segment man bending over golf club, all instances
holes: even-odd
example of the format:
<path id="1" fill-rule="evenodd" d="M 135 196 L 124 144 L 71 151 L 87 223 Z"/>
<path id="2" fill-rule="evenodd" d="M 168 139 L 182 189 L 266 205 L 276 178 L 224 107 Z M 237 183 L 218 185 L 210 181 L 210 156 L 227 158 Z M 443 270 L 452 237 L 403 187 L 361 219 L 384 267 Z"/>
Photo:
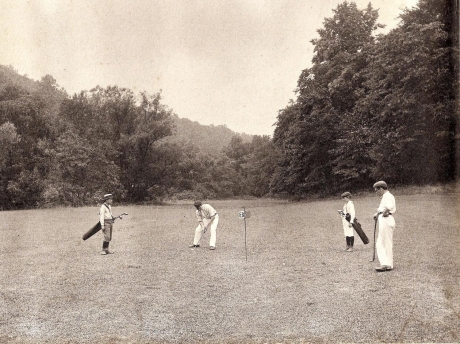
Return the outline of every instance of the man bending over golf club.
<path id="1" fill-rule="evenodd" d="M 194 205 L 196 209 L 196 214 L 198 222 L 198 225 L 195 230 L 195 234 L 193 244 L 188 247 L 193 248 L 198 247 L 202 236 L 209 228 L 210 230 L 210 250 L 215 250 L 216 242 L 216 231 L 219 219 L 217 212 L 212 206 L 208 204 L 204 204 L 200 201 L 195 201 Z"/>
<path id="2" fill-rule="evenodd" d="M 382 181 L 378 181 L 373 186 L 374 189 L 381 198 L 377 213 L 374 214 L 374 220 L 378 221 L 379 232 L 376 244 L 377 255 L 381 266 L 375 268 L 377 272 L 391 271 L 393 268 L 393 235 L 395 227 L 395 220 L 393 216 L 396 210 L 395 198 L 388 190 L 386 182 Z"/>

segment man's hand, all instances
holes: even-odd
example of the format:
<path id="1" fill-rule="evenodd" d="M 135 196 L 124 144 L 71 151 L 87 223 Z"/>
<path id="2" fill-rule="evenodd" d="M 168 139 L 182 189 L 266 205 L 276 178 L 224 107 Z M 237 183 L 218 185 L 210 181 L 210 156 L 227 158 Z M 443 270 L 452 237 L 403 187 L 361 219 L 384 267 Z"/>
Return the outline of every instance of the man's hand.
<path id="1" fill-rule="evenodd" d="M 376 221 L 378 216 L 378 213 L 375 213 L 373 217 L 374 221 Z"/>

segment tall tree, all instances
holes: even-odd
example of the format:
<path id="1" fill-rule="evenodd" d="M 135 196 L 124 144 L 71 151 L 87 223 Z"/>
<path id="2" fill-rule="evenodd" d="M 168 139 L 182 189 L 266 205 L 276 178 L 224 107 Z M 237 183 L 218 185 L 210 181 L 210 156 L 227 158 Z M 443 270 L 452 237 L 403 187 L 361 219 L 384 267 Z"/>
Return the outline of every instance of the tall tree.
<path id="1" fill-rule="evenodd" d="M 119 181 L 119 167 L 112 161 L 108 157 L 105 153 L 108 147 L 104 147 L 104 140 L 97 145 L 94 145 L 70 130 L 60 136 L 53 145 L 46 150 L 51 168 L 47 180 L 46 186 L 43 191 L 42 198 L 42 202 L 44 206 L 61 205 L 66 205 L 79 206 L 96 202 L 106 192 L 113 192 L 119 195 L 123 195 L 124 190 Z"/>
<path id="2" fill-rule="evenodd" d="M 329 193 L 343 183 L 343 178 L 348 179 L 356 177 L 343 169 L 344 161 L 348 160 L 350 149 L 339 149 L 343 144 L 343 125 L 350 122 L 350 117 L 354 116 L 353 109 L 362 92 L 363 77 L 359 74 L 366 65 L 366 53 L 374 42 L 373 31 L 383 25 L 377 24 L 378 12 L 369 5 L 365 10 L 359 10 L 354 2 L 345 2 L 337 7 L 332 18 L 325 19 L 324 28 L 318 30 L 319 38 L 310 41 L 315 47 L 312 67 L 303 71 L 299 78 L 297 91 L 298 97 L 295 103 L 279 114 L 274 136 L 275 142 L 287 153 L 277 171 L 273 185 L 276 191 L 283 189 L 290 194 L 305 195 L 309 193 Z M 286 116 L 292 118 L 293 122 L 282 118 Z M 287 171 L 280 170 L 287 167 Z"/>
<path id="3" fill-rule="evenodd" d="M 452 178 L 454 165 L 453 140 L 455 132 L 455 88 L 456 79 L 452 69 L 450 60 L 453 52 L 449 42 L 449 33 L 444 21 L 443 8 L 438 1 L 425 0 L 420 2 L 418 7 L 404 12 L 401 25 L 379 40 L 372 52 L 366 74 L 366 94 L 356 106 L 356 111 L 364 118 L 371 118 L 370 123 L 372 142 L 371 152 L 376 162 L 372 177 L 377 178 L 383 176 L 392 183 L 407 184 L 422 184 L 447 180 Z"/>
<path id="4" fill-rule="evenodd" d="M 279 158 L 279 151 L 269 136 L 259 136 L 255 135 L 251 143 L 251 151 L 248 155 L 245 162 L 242 167 L 243 167 L 245 173 L 246 189 L 244 193 L 246 195 L 250 195 L 258 197 L 266 196 L 270 194 L 270 187 L 275 168 L 275 163 Z"/>
<path id="5" fill-rule="evenodd" d="M 0 187 L 3 194 L 3 208 L 34 207 L 38 204 L 43 184 L 48 168 L 43 162 L 44 153 L 39 144 L 44 139 L 51 136 L 50 124 L 46 119 L 46 101 L 38 96 L 30 93 L 21 87 L 14 85 L 9 85 L 0 90 L 0 121 L 3 132 L 4 142 L 9 148 L 14 147 L 14 150 L 9 150 L 7 158 L 3 160 L 0 181 Z"/>

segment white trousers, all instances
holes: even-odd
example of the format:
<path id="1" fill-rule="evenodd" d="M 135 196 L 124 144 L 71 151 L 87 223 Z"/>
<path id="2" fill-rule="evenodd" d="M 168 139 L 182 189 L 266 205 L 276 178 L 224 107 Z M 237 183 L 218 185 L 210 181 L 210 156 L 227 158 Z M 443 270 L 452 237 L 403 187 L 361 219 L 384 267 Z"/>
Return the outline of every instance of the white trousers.
<path id="1" fill-rule="evenodd" d="M 382 215 L 379 215 L 379 232 L 378 237 L 376 243 L 376 250 L 380 265 L 384 265 L 389 266 L 393 269 L 393 235 L 395 227 L 395 221 L 393 216 L 383 217 Z"/>
<path id="2" fill-rule="evenodd" d="M 352 237 L 354 236 L 353 227 L 350 227 L 349 224 L 350 224 L 346 219 L 342 218 L 342 223 L 344 232 L 344 236 L 347 237 Z"/>
<path id="3" fill-rule="evenodd" d="M 204 229 L 211 221 L 211 219 L 203 219 L 203 223 L 199 223 L 195 230 L 195 233 L 194 240 L 193 244 L 196 245 L 199 243 L 203 233 Z M 216 232 L 219 219 L 218 215 L 216 215 L 208 230 L 210 233 L 210 237 L 209 246 L 216 246 Z"/>

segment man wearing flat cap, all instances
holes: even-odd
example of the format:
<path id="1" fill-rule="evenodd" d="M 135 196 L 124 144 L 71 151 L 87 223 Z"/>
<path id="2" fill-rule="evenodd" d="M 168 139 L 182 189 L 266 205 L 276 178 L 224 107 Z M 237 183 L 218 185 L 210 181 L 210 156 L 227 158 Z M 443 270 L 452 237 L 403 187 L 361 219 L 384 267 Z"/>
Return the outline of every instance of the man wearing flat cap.
<path id="1" fill-rule="evenodd" d="M 103 198 L 103 202 L 104 202 L 101 206 L 99 216 L 100 214 L 100 218 L 101 230 L 104 236 L 101 255 L 106 255 L 114 252 L 109 251 L 109 244 L 112 238 L 112 234 L 114 218 L 113 218 L 111 206 L 112 204 L 113 198 L 112 194 L 105 194 Z"/>
<path id="2" fill-rule="evenodd" d="M 382 181 L 378 181 L 373 186 L 374 189 L 381 198 L 380 204 L 376 214 L 374 214 L 374 218 L 379 224 L 379 232 L 376 244 L 376 250 L 380 265 L 376 270 L 378 272 L 391 271 L 393 268 L 393 235 L 395 227 L 395 220 L 393 215 L 396 211 L 395 197 L 389 192 L 386 182 Z"/>
<path id="3" fill-rule="evenodd" d="M 193 244 L 188 247 L 192 248 L 199 247 L 199 243 L 203 233 L 210 229 L 210 240 L 209 244 L 210 246 L 210 250 L 215 250 L 216 244 L 216 233 L 219 217 L 216 210 L 212 206 L 208 204 L 204 204 L 203 205 L 201 201 L 197 201 L 193 204 L 196 209 L 196 216 L 198 221 L 198 225 L 195 230 L 195 234 Z"/>
<path id="4" fill-rule="evenodd" d="M 344 192 L 341 196 L 345 203 L 343 207 L 342 214 L 342 224 L 346 241 L 346 247 L 345 251 L 349 252 L 353 252 L 354 240 L 354 234 L 352 225 L 354 221 L 356 216 L 355 209 L 353 202 L 351 199 L 351 192 Z M 346 217 L 348 213 L 349 217 L 349 222 Z"/>

